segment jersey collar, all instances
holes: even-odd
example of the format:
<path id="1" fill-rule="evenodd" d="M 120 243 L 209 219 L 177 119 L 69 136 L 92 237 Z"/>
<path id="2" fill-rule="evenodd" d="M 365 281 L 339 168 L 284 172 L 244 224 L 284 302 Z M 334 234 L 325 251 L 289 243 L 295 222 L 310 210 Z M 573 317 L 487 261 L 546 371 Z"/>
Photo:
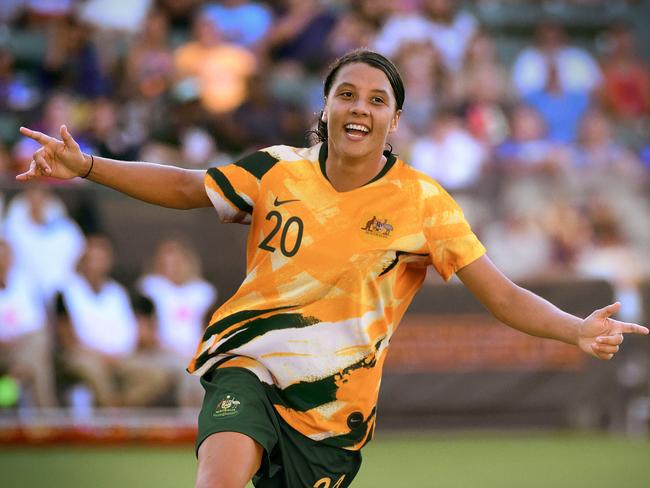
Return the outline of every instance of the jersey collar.
<path id="1" fill-rule="evenodd" d="M 384 176 L 394 165 L 397 160 L 397 156 L 388 150 L 384 150 L 383 154 L 386 158 L 386 162 L 384 166 L 380 172 L 374 177 L 369 181 L 361 186 L 365 186 L 378 180 Z M 328 182 L 331 180 L 327 177 L 326 168 L 326 163 L 328 152 L 327 145 L 327 141 L 324 141 L 321 145 L 318 156 L 320 169 L 322 174 Z"/>

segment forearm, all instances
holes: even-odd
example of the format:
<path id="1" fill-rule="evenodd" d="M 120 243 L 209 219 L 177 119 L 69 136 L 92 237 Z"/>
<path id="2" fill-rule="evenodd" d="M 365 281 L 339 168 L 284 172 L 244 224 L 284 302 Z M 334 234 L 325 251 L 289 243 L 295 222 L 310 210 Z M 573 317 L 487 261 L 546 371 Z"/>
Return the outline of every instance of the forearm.
<path id="1" fill-rule="evenodd" d="M 507 291 L 498 303 L 492 304 L 484 304 L 495 317 L 505 324 L 517 330 L 534 336 L 555 339 L 573 345 L 577 344 L 582 319 L 561 310 L 546 300 L 523 288 L 515 285 Z"/>
<path id="2" fill-rule="evenodd" d="M 493 316 L 510 327 L 534 336 L 556 339 L 571 344 L 577 344 L 579 331 L 582 320 L 559 309 L 544 299 L 525 289 L 518 286 L 502 274 L 492 263 L 487 256 L 484 256 L 458 271 L 458 275 L 465 285 Z"/>
<path id="3" fill-rule="evenodd" d="M 180 209 L 185 209 L 210 206 L 210 202 L 203 188 L 203 170 L 190 170 L 172 166 L 142 162 L 127 162 L 95 156 L 84 155 L 88 169 L 92 168 L 86 178 L 92 181 L 114 189 L 132 197 L 149 203 L 166 207 Z"/>

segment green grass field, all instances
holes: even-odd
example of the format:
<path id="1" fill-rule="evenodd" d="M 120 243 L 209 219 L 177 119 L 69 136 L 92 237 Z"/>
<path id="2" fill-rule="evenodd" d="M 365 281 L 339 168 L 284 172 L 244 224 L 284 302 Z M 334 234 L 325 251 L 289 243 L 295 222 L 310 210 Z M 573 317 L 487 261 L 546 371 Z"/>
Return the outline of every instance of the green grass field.
<path id="1" fill-rule="evenodd" d="M 456 434 L 433 432 L 425 434 L 382 434 L 364 450 L 364 465 L 352 486 L 356 488 L 410 487 L 455 488 L 650 488 L 650 441 L 633 441 L 601 435 L 554 434 L 470 433 Z M 7 488 L 45 487 L 50 488 L 147 488 L 193 487 L 195 461 L 191 445 L 180 447 L 142 447 L 122 446 L 100 447 L 0 447 L 0 486 Z"/>

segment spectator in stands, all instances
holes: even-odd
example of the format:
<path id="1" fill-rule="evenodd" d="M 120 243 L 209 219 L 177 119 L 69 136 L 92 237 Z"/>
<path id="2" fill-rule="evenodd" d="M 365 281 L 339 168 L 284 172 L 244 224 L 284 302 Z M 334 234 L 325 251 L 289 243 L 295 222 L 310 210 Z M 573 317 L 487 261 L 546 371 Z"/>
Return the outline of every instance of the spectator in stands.
<path id="1" fill-rule="evenodd" d="M 576 269 L 579 274 L 592 278 L 610 281 L 614 289 L 617 300 L 621 302 L 620 317 L 624 320 L 639 320 L 643 317 L 640 290 L 640 283 L 648 274 L 649 268 L 640 255 L 638 255 L 625 235 L 614 208 L 603 198 L 594 197 L 589 202 L 588 213 L 592 229 L 592 239 L 590 245 L 583 250 L 577 258 Z"/>
<path id="2" fill-rule="evenodd" d="M 390 0 L 357 0 L 352 2 L 348 2 L 348 11 L 358 15 L 372 27 L 373 31 L 377 32 L 387 20 L 390 15 L 402 10 L 407 2 Z"/>
<path id="3" fill-rule="evenodd" d="M 44 88 L 48 92 L 54 89 L 61 90 L 68 90 L 81 97 L 88 98 L 110 95 L 113 91 L 112 80 L 100 61 L 100 56 L 97 48 L 91 38 L 89 27 L 77 21 L 74 17 L 70 16 L 59 22 L 48 33 L 48 38 L 45 55 L 41 67 L 41 77 Z"/>
<path id="4" fill-rule="evenodd" d="M 304 142 L 304 129 L 306 122 L 299 105 L 276 99 L 270 91 L 267 76 L 255 75 L 249 81 L 249 99 L 233 113 L 232 124 L 228 138 L 242 150 L 249 150 L 261 147 L 274 145 L 281 141 L 290 141 L 289 143 L 298 146 Z"/>
<path id="5" fill-rule="evenodd" d="M 508 134 L 508 126 L 505 110 L 512 102 L 512 93 L 508 72 L 499 59 L 493 38 L 485 30 L 478 30 L 468 45 L 461 70 L 453 75 L 449 84 L 450 96 L 460 104 L 465 106 L 465 117 L 468 130 L 477 138 L 487 144 L 496 145 L 502 142 Z"/>
<path id="6" fill-rule="evenodd" d="M 198 126 L 191 126 L 184 129 L 181 134 L 180 158 L 183 162 L 183 166 L 188 168 L 201 169 L 209 167 L 214 162 L 220 159 L 220 157 L 215 140 L 207 130 Z"/>
<path id="7" fill-rule="evenodd" d="M 569 143 L 575 139 L 579 124 L 589 105 L 589 96 L 585 91 L 568 89 L 563 87 L 560 82 L 558 67 L 553 60 L 549 58 L 546 73 L 546 83 L 543 89 L 538 91 L 532 91 L 523 98 L 525 102 L 538 111 L 545 123 L 548 137 L 552 142 Z"/>
<path id="8" fill-rule="evenodd" d="M 245 47 L 225 42 L 222 34 L 211 21 L 205 11 L 199 11 L 194 20 L 192 38 L 176 49 L 174 56 L 177 84 L 175 88 L 177 94 L 184 93 L 184 99 L 199 98 L 204 108 L 211 112 L 218 114 L 228 113 L 240 106 L 247 98 L 247 80 L 256 71 L 257 61 L 253 53 Z"/>
<path id="9" fill-rule="evenodd" d="M 353 11 L 344 13 L 339 17 L 326 42 L 329 49 L 329 57 L 334 58 L 338 58 L 348 51 L 365 46 L 371 45 L 374 39 L 375 31 L 373 24 L 362 15 Z"/>
<path id="10" fill-rule="evenodd" d="M 559 198 L 566 193 L 566 174 L 570 165 L 571 149 L 548 139 L 544 122 L 536 110 L 526 105 L 521 104 L 515 106 L 510 115 L 510 137 L 495 148 L 493 162 L 488 173 L 497 190 L 496 207 L 508 219 L 512 209 L 516 208 L 518 213 L 528 216 L 533 212 L 537 212 L 547 204 L 553 194 Z"/>
<path id="11" fill-rule="evenodd" d="M 580 126 L 578 140 L 572 155 L 572 165 L 582 173 L 595 172 L 614 174 L 621 177 L 625 177 L 630 183 L 644 179 L 644 173 L 642 166 L 635 154 L 627 149 L 621 144 L 615 140 L 611 122 L 601 110 L 592 109 L 584 117 Z"/>
<path id="12" fill-rule="evenodd" d="M 536 212 L 526 209 L 517 207 L 508 210 L 506 215 L 501 219 L 492 220 L 482 234 L 482 238 L 490 250 L 490 255 L 495 264 L 512 280 L 519 281 L 532 279 L 547 275 L 551 272 L 553 265 L 553 248 L 552 243 L 541 224 L 540 216 Z"/>
<path id="13" fill-rule="evenodd" d="M 135 34 L 141 27 L 153 2 L 149 0 L 129 0 L 127 4 L 120 5 L 118 9 L 114 0 L 86 0 L 76 7 L 75 12 L 78 19 L 89 26 L 97 36 L 98 45 L 102 50 L 113 47 L 118 43 L 121 36 Z M 112 46 L 106 46 L 109 41 Z"/>
<path id="14" fill-rule="evenodd" d="M 184 406 L 200 405 L 203 393 L 198 380 L 186 374 L 184 368 L 190 361 L 207 323 L 208 314 L 214 307 L 216 300 L 216 289 L 202 278 L 200 258 L 187 241 L 180 239 L 170 238 L 160 242 L 154 254 L 151 272 L 143 276 L 139 281 L 138 287 L 140 292 L 152 300 L 155 308 L 157 326 L 157 340 L 162 350 L 162 355 L 159 362 L 162 368 L 173 376 L 176 387 L 176 396 L 177 404 Z"/>
<path id="15" fill-rule="evenodd" d="M 173 52 L 169 40 L 168 20 L 164 12 L 160 10 L 152 10 L 148 15 L 144 23 L 143 29 L 129 49 L 125 62 L 126 71 L 124 81 L 126 85 L 126 92 L 130 95 L 141 96 L 148 99 L 154 99 L 165 94 L 170 87 L 174 76 Z"/>
<path id="16" fill-rule="evenodd" d="M 85 144 L 99 153 L 107 157 L 137 159 L 139 154 L 140 145 L 143 141 L 145 134 L 130 130 L 120 124 L 120 108 L 114 99 L 101 97 L 95 100 L 87 106 L 90 111 L 86 134 L 84 134 Z"/>
<path id="17" fill-rule="evenodd" d="M 263 42 L 263 48 L 274 61 L 283 61 L 290 60 L 302 65 L 309 71 L 318 71 L 329 64 L 332 59 L 331 54 L 323 41 L 328 37 L 336 25 L 338 17 L 333 9 L 324 3 L 316 0 L 282 0 L 281 5 L 276 14 L 276 21 L 269 30 L 267 35 Z"/>
<path id="18" fill-rule="evenodd" d="M 539 23 L 537 28 L 535 45 L 527 47 L 519 53 L 514 62 L 512 70 L 512 77 L 514 85 L 520 95 L 525 96 L 543 90 L 548 82 L 550 65 L 556 67 L 559 85 L 563 91 L 590 93 L 600 85 L 602 76 L 599 67 L 591 55 L 582 48 L 568 44 L 564 30 L 560 24 L 550 21 Z"/>
<path id="19" fill-rule="evenodd" d="M 405 85 L 409 92 L 409 96 L 406 100 L 403 115 L 400 121 L 402 125 L 400 137 L 404 137 L 407 133 L 411 132 L 416 136 L 420 136 L 426 133 L 430 126 L 432 118 L 447 95 L 449 85 L 447 73 L 442 63 L 440 55 L 429 42 L 413 42 L 404 44 L 395 57 L 396 62 L 404 79 Z"/>
<path id="20" fill-rule="evenodd" d="M 46 1 L 38 0 L 23 0 L 23 3 L 27 11 L 27 14 L 34 19 L 40 21 L 42 20 L 47 21 L 64 19 L 73 13 L 74 4 L 74 0 L 50 0 Z"/>
<path id="21" fill-rule="evenodd" d="M 572 192 L 587 201 L 594 195 L 599 195 L 610 200 L 610 204 L 615 210 L 624 235 L 636 243 L 642 243 L 641 248 L 646 248 L 650 242 L 650 227 L 637 223 L 646 220 L 650 210 L 650 202 L 647 197 L 647 191 L 650 174 L 635 154 L 626 148 L 614 138 L 611 122 L 601 110 L 591 110 L 585 117 L 581 126 L 578 143 L 574 145 L 571 155 L 572 167 L 572 178 L 568 179 L 572 186 Z"/>
<path id="22" fill-rule="evenodd" d="M 547 136 L 545 124 L 539 113 L 534 108 L 521 104 L 514 107 L 510 114 L 510 137 L 497 147 L 495 153 L 498 166 L 507 173 L 512 176 L 544 172 L 555 172 L 569 165 L 569 153 L 567 149 L 550 140 Z"/>
<path id="23" fill-rule="evenodd" d="M 600 93 L 600 97 L 606 110 L 620 122 L 628 122 L 650 114 L 650 70 L 646 61 L 639 55 L 633 33 L 628 26 L 621 24 L 615 24 L 606 32 L 607 50 L 601 60 L 604 79 Z"/>
<path id="24" fill-rule="evenodd" d="M 451 72 L 456 72 L 461 68 L 467 47 L 478 27 L 478 23 L 472 14 L 458 8 L 458 3 L 451 0 L 422 0 L 423 15 L 432 23 L 431 38 L 434 45 L 440 52 L 444 63 Z"/>
<path id="25" fill-rule="evenodd" d="M 15 61 L 14 56 L 11 50 L 0 45 L 0 116 L 7 117 L 11 115 L 11 112 L 22 112 L 32 109 L 40 99 L 40 94 L 37 88 L 33 84 L 31 79 L 23 73 L 19 73 L 15 68 Z"/>
<path id="26" fill-rule="evenodd" d="M 64 205 L 46 186 L 34 185 L 12 199 L 8 207 L 5 228 L 6 238 L 14 249 L 15 264 L 17 268 L 27 273 L 34 279 L 48 304 L 58 289 L 65 284 L 73 272 L 75 264 L 83 249 L 84 239 L 78 226 L 68 215 Z M 55 254 L 57 259 L 51 259 Z"/>
<path id="27" fill-rule="evenodd" d="M 97 405 L 104 407 L 151 405 L 168 386 L 165 372 L 159 370 L 148 354 L 140 355 L 137 350 L 139 337 L 138 325 L 126 290 L 109 276 L 113 263 L 113 249 L 110 240 L 106 236 L 97 235 L 88 237 L 85 251 L 78 264 L 77 273 L 62 288 L 57 300 L 57 333 L 62 351 L 62 360 L 67 371 L 78 378 L 92 390 Z"/>
<path id="28" fill-rule="evenodd" d="M 410 158 L 412 166 L 433 178 L 450 191 L 464 189 L 470 189 L 477 186 L 482 169 L 487 157 L 486 148 L 469 133 L 462 125 L 462 120 L 458 114 L 447 108 L 441 108 L 431 123 L 429 131 L 426 135 L 415 140 L 411 149 Z"/>
<path id="29" fill-rule="evenodd" d="M 227 42 L 242 45 L 248 48 L 253 48 L 266 34 L 271 25 L 273 19 L 271 10 L 262 3 L 246 0 L 223 0 L 219 2 L 211 2 L 206 7 L 206 14 L 215 24 L 218 30 L 222 32 Z"/>
<path id="30" fill-rule="evenodd" d="M 544 208 L 542 220 L 546 233 L 550 239 L 552 246 L 552 264 L 550 268 L 565 274 L 574 273 L 577 260 L 584 250 L 589 244 L 592 237 L 590 224 L 586 214 L 577 201 L 570 200 L 559 195 L 555 195 L 553 199 L 547 199 L 547 203 Z"/>
<path id="31" fill-rule="evenodd" d="M 446 68 L 451 72 L 458 71 L 461 67 L 466 48 L 477 28 L 477 21 L 470 13 L 458 9 L 457 4 L 449 0 L 422 0 L 421 10 L 413 11 L 407 7 L 403 7 L 388 18 L 376 38 L 375 48 L 387 56 L 393 56 L 406 43 L 427 41 L 431 43 L 439 52 Z"/>
<path id="32" fill-rule="evenodd" d="M 57 403 L 54 390 L 53 369 L 50 338 L 48 334 L 44 301 L 30 275 L 16 268 L 12 262 L 12 252 L 9 242 L 0 239 L 0 368 L 8 371 L 10 376 L 18 380 L 23 389 L 31 393 L 25 406 L 54 407 Z"/>

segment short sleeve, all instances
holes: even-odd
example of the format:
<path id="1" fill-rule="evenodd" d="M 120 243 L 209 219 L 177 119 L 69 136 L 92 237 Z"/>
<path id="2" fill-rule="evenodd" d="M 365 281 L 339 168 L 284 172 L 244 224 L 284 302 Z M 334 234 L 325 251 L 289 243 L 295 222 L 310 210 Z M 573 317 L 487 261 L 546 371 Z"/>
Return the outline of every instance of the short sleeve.
<path id="1" fill-rule="evenodd" d="M 486 250 L 472 230 L 461 209 L 449 194 L 438 185 L 432 185 L 423 197 L 423 215 L 424 231 L 432 264 L 441 277 L 446 281 L 457 271 L 485 254 Z"/>
<path id="2" fill-rule="evenodd" d="M 278 159 L 265 150 L 261 150 L 244 157 L 231 165 L 210 168 L 207 172 L 204 181 L 206 192 L 217 212 L 222 222 L 250 223 L 253 210 L 259 194 L 260 182 L 264 175 L 277 163 Z"/>

